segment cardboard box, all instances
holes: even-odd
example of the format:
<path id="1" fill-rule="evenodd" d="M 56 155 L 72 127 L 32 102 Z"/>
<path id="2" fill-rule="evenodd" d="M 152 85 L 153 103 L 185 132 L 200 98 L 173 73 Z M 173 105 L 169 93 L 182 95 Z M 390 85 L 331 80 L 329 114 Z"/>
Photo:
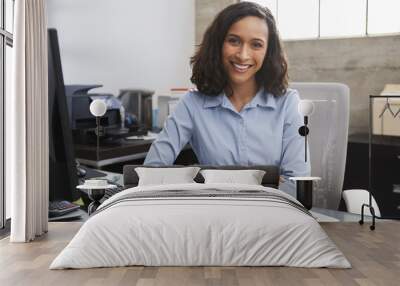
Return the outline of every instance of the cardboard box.
<path id="1" fill-rule="evenodd" d="M 380 116 L 384 109 L 388 99 L 384 98 L 374 98 L 372 106 L 372 133 L 375 135 L 400 136 L 400 111 L 395 118 L 387 108 L 381 117 Z M 391 109 L 395 116 L 400 109 L 400 98 L 389 98 L 388 100 Z"/>

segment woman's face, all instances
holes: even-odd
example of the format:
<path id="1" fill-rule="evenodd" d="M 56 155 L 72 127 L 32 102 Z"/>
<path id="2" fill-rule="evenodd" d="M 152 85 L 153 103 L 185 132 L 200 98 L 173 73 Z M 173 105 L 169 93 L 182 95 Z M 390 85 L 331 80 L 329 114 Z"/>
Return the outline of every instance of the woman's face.
<path id="1" fill-rule="evenodd" d="M 223 44 L 222 53 L 222 59 L 225 70 L 228 75 L 230 83 L 235 86 L 251 83 L 255 83 L 255 76 L 257 72 L 262 66 L 267 51 L 268 43 L 268 27 L 264 19 L 252 16 L 248 16 L 233 24 L 228 31 Z"/>

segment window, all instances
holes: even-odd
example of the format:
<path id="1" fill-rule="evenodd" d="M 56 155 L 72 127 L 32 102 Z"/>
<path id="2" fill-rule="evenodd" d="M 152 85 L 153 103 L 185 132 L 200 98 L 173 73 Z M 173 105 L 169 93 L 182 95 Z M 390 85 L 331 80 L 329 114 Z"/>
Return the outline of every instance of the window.
<path id="1" fill-rule="evenodd" d="M 268 7 L 271 11 L 276 20 L 277 18 L 277 1 L 279 0 L 256 0 L 251 2 L 255 2 L 261 5 L 261 6 Z"/>
<path id="2" fill-rule="evenodd" d="M 365 35 L 366 31 L 366 0 L 320 0 L 320 37 L 357 36 Z"/>
<path id="3" fill-rule="evenodd" d="M 278 28 L 283 39 L 314 38 L 318 36 L 318 13 L 319 5 L 318 0 L 304 0 L 300 1 L 284 0 L 279 0 L 278 13 Z"/>
<path id="4" fill-rule="evenodd" d="M 5 50 L 5 65 L 6 63 L 5 72 L 5 95 L 9 95 L 11 93 L 12 69 L 12 48 L 10 45 L 6 45 Z M 5 219 L 9 219 L 11 216 L 11 210 L 10 205 L 11 207 L 11 194 L 9 189 L 4 189 L 5 195 Z"/>
<path id="5" fill-rule="evenodd" d="M 13 16 L 14 4 L 14 0 L 5 0 L 5 24 L 4 26 L 6 31 L 13 33 Z"/>
<path id="6" fill-rule="evenodd" d="M 10 194 L 5 192 L 4 183 L 4 154 L 5 156 L 4 143 L 5 139 L 4 130 L 5 125 L 4 118 L 5 95 L 11 92 L 11 82 L 12 56 L 13 34 L 12 36 L 13 28 L 14 0 L 0 0 L 0 74 L 0 228 L 4 228 L 6 219 L 10 218 L 10 209 L 9 204 L 5 201 L 9 202 Z"/>
<path id="7" fill-rule="evenodd" d="M 368 34 L 400 33 L 400 19 L 399 15 L 400 7 L 400 0 L 368 0 Z"/>
<path id="8" fill-rule="evenodd" d="M 5 224 L 5 209 L 4 178 L 4 76 L 3 72 L 4 68 L 4 43 L 5 43 L 3 33 L 0 36 L 0 61 L 1 65 L 0 70 L 0 228 L 3 228 Z"/>
<path id="9" fill-rule="evenodd" d="M 400 0 L 394 0 L 298 0 L 294 1 L 290 0 L 256 0 L 252 1 L 258 3 L 271 9 L 276 19 L 278 28 L 284 40 L 295 39 L 304 39 L 324 37 L 340 37 L 361 36 L 400 33 L 400 17 L 398 16 L 400 9 Z"/>

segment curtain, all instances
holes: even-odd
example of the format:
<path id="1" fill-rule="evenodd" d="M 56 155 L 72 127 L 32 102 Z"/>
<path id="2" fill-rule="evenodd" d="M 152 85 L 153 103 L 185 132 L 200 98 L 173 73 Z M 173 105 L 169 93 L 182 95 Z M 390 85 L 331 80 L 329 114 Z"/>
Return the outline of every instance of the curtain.
<path id="1" fill-rule="evenodd" d="M 6 100 L 6 187 L 11 189 L 11 231 L 10 242 L 26 242 L 30 241 L 46 232 L 48 228 L 48 186 L 49 182 L 48 157 L 48 102 L 47 39 L 47 26 L 45 0 L 16 0 L 14 10 L 14 41 L 13 53 L 14 67 L 12 77 L 12 93 Z"/>

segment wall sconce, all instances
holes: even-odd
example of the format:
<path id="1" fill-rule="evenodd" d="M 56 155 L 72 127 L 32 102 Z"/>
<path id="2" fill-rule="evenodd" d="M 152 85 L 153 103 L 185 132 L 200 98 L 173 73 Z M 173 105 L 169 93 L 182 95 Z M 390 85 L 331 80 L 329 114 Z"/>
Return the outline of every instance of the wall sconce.
<path id="1" fill-rule="evenodd" d="M 96 157 L 97 161 L 99 161 L 99 137 L 103 135 L 103 130 L 101 127 L 100 122 L 100 118 L 106 113 L 107 109 L 106 102 L 105 104 L 104 100 L 96 99 L 97 100 L 93 100 L 89 107 L 91 114 L 96 117 L 96 131 L 95 131 L 97 138 Z"/>

